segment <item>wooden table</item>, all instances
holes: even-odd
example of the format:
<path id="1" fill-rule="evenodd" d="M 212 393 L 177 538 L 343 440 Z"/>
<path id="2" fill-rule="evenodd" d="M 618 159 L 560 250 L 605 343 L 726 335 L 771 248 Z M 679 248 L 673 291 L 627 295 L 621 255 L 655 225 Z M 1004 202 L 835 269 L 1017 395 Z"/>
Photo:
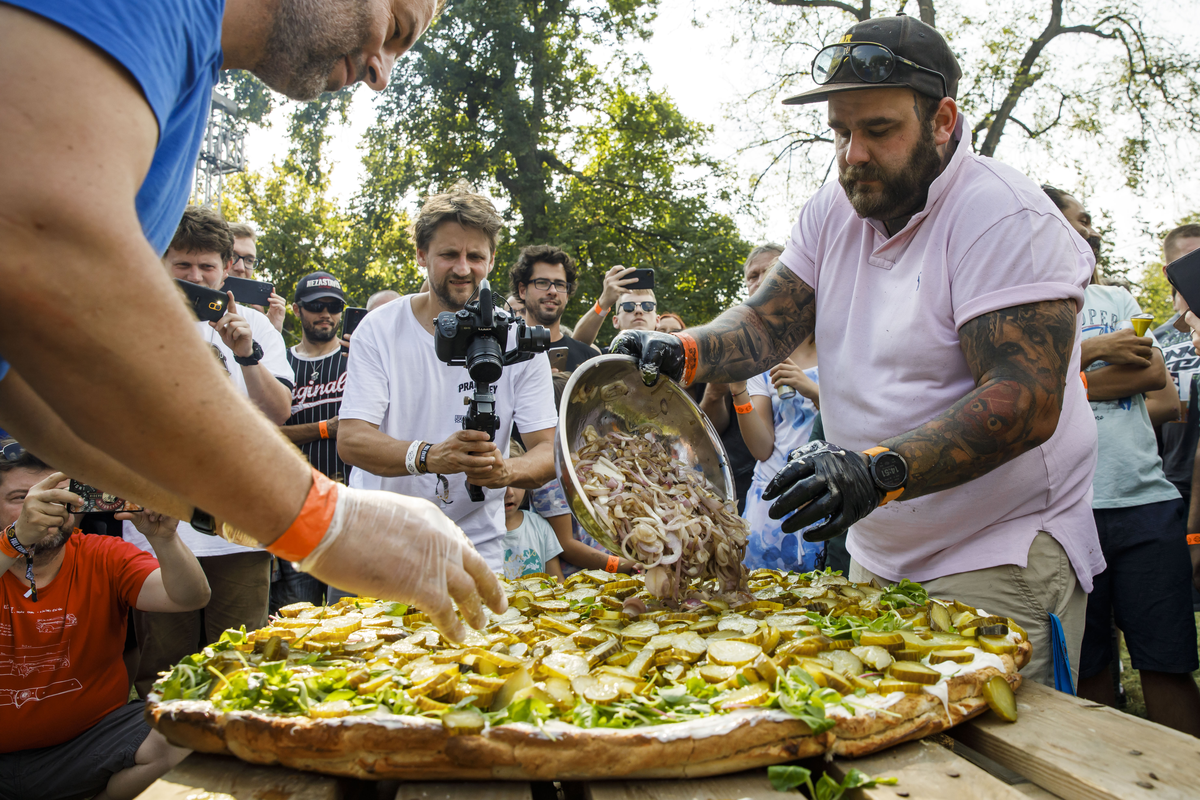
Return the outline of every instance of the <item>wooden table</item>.
<path id="1" fill-rule="evenodd" d="M 862 759 L 804 763 L 815 771 L 824 768 L 838 779 L 853 767 L 876 777 L 897 776 L 899 784 L 857 792 L 853 800 L 937 799 L 948 800 L 1021 800 L 1029 797 L 1100 800 L 1200 798 L 1200 740 L 1109 708 L 1063 694 L 1029 682 L 1017 693 L 1020 721 L 1009 725 L 990 714 L 952 729 L 950 737 L 908 743 Z M 278 767 L 260 767 L 225 757 L 194 754 L 140 795 L 140 800 L 468 800 L 780 800 L 762 769 L 707 779 L 651 781 L 604 781 L 557 784 L 513 782 L 424 783 L 370 782 L 331 778 Z"/>

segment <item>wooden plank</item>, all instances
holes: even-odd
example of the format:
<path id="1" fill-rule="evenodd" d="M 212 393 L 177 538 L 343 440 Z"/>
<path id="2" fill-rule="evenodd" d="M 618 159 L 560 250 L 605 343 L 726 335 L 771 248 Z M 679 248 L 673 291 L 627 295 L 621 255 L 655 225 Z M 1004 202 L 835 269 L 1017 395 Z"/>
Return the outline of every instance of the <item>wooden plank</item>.
<path id="1" fill-rule="evenodd" d="M 1200 762 L 1200 740 L 1119 711 L 1070 696 L 1029 681 L 1017 693 L 1019 722 L 1008 725 L 990 713 L 949 730 L 951 736 L 1066 800 L 1125 800 L 1179 798 L 1196 798 L 1200 791 L 1197 775 Z"/>
<path id="2" fill-rule="evenodd" d="M 669 780 L 603 781 L 585 783 L 584 788 L 585 800 L 781 800 L 782 795 L 772 789 L 765 768 L 708 778 Z"/>
<path id="3" fill-rule="evenodd" d="M 395 800 L 531 800 L 532 792 L 529 782 L 497 782 L 411 782 L 401 784 L 396 793 Z"/>
<path id="4" fill-rule="evenodd" d="M 137 800 L 195 800 L 207 791 L 211 800 L 340 800 L 342 796 L 336 778 L 274 766 L 253 765 L 231 757 L 193 753 L 138 796 Z"/>
<path id="5" fill-rule="evenodd" d="M 825 768 L 839 782 L 853 768 L 877 778 L 894 777 L 899 779 L 897 785 L 886 785 L 860 791 L 853 796 L 862 800 L 894 800 L 905 797 L 924 800 L 1025 800 L 1026 795 L 946 748 L 927 741 L 914 741 L 869 756 L 853 759 L 834 759 Z"/>

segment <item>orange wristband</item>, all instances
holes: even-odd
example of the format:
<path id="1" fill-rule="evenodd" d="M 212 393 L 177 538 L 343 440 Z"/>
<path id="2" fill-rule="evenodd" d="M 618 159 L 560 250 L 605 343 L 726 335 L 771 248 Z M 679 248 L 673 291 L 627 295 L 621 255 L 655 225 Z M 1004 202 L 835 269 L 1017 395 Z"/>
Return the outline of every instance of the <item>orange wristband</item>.
<path id="1" fill-rule="evenodd" d="M 619 571 L 620 559 L 616 556 L 609 556 L 606 564 L 604 570 L 610 573 L 615 573 Z"/>
<path id="2" fill-rule="evenodd" d="M 22 554 L 18 552 L 8 539 L 8 534 L 9 528 L 0 531 L 0 554 L 13 559 L 18 559 L 23 558 Z M 10 527 L 15 529 L 15 522 Z"/>
<path id="3" fill-rule="evenodd" d="M 1192 533 L 1187 535 L 1187 544 L 1192 545 L 1200 545 L 1200 533 Z"/>
<path id="4" fill-rule="evenodd" d="M 748 402 L 742 405 L 734 405 L 734 409 L 737 414 L 742 415 L 751 413 L 753 410 L 753 406 L 752 402 Z"/>
<path id="5" fill-rule="evenodd" d="M 1080 377 L 1084 386 L 1085 390 L 1085 395 L 1088 390 L 1088 383 L 1085 372 L 1081 371 L 1080 373 Z"/>
<path id="6" fill-rule="evenodd" d="M 598 301 L 594 304 L 594 311 L 596 315 L 602 317 L 606 315 L 609 310 L 601 307 Z"/>
<path id="7" fill-rule="evenodd" d="M 329 439 L 329 433 L 327 423 L 328 422 L 323 420 L 318 423 L 320 438 L 323 439 Z"/>
<path id="8" fill-rule="evenodd" d="M 323 538 L 331 523 L 338 498 L 337 483 L 313 468 L 313 484 L 298 516 L 284 533 L 266 548 L 272 554 L 290 561 L 301 561 L 313 551 Z"/>
<path id="9" fill-rule="evenodd" d="M 684 370 L 681 383 L 683 387 L 688 387 L 693 383 L 698 363 L 698 346 L 695 340 L 689 335 L 683 332 L 674 334 L 679 338 L 684 351 L 685 361 Z"/>

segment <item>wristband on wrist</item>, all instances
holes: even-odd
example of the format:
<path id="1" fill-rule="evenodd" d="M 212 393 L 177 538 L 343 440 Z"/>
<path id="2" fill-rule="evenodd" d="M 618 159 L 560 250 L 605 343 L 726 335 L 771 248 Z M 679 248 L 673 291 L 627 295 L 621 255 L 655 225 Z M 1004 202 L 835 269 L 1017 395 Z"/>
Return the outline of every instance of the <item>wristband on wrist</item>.
<path id="1" fill-rule="evenodd" d="M 1187 545 L 1200 545 L 1200 533 L 1191 533 L 1187 535 Z"/>
<path id="2" fill-rule="evenodd" d="M 734 409 L 737 414 L 742 415 L 748 414 L 754 411 L 752 402 L 748 402 L 741 405 L 734 404 Z"/>
<path id="3" fill-rule="evenodd" d="M 417 461 L 421 448 L 424 443 L 423 441 L 413 440 L 407 450 L 405 464 L 408 475 L 417 475 Z"/>
<path id="4" fill-rule="evenodd" d="M 698 363 L 698 346 L 695 340 L 691 336 L 684 332 L 674 334 L 680 341 L 684 352 L 685 362 L 681 385 L 686 388 L 693 383 Z"/>
<path id="5" fill-rule="evenodd" d="M 426 443 L 422 448 L 419 455 L 417 465 L 418 473 L 425 474 L 428 472 L 427 457 L 433 445 L 430 443 Z"/>
<path id="6" fill-rule="evenodd" d="M 284 533 L 265 549 L 272 554 L 290 561 L 300 562 L 318 546 L 331 524 L 338 499 L 338 484 L 317 470 L 312 468 L 313 483 L 299 514 Z"/>
<path id="7" fill-rule="evenodd" d="M 318 423 L 320 438 L 323 439 L 329 439 L 330 437 L 328 429 L 327 421 L 322 420 Z"/>
<path id="8" fill-rule="evenodd" d="M 609 311 L 609 309 L 603 308 L 600 305 L 598 301 L 597 301 L 594 306 L 593 310 L 596 315 L 602 317 L 606 315 Z"/>
<path id="9" fill-rule="evenodd" d="M 23 556 L 9 540 L 10 531 L 15 539 L 15 522 L 4 530 L 2 535 L 0 535 L 0 553 L 7 557 L 14 559 L 19 559 Z"/>
<path id="10" fill-rule="evenodd" d="M 614 555 L 608 557 L 604 570 L 610 573 L 615 573 L 619 571 L 620 559 Z"/>
<path id="11" fill-rule="evenodd" d="M 1085 390 L 1085 396 L 1088 392 L 1088 383 L 1085 371 L 1080 371 L 1080 377 L 1082 382 Z"/>

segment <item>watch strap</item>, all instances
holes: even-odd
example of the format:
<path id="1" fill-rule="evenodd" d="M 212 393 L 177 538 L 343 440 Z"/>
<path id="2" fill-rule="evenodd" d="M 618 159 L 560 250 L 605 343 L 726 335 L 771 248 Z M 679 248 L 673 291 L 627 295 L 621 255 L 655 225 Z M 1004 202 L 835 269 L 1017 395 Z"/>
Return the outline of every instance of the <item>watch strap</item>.
<path id="1" fill-rule="evenodd" d="M 252 341 L 252 354 L 248 357 L 234 356 L 234 361 L 241 366 L 254 366 L 260 363 L 264 356 L 264 352 L 261 346 L 257 341 Z"/>
<path id="2" fill-rule="evenodd" d="M 883 498 L 879 504 L 879 506 L 885 505 L 889 502 L 898 498 L 905 492 L 905 486 L 889 492 L 885 492 Z M 864 451 L 864 454 L 873 460 L 877 456 L 884 453 L 891 452 L 890 448 L 882 446 L 877 446 Z"/>
<path id="3" fill-rule="evenodd" d="M 213 536 L 217 535 L 216 524 L 215 518 L 210 514 L 198 508 L 194 509 L 189 523 L 194 529 L 203 534 Z"/>

